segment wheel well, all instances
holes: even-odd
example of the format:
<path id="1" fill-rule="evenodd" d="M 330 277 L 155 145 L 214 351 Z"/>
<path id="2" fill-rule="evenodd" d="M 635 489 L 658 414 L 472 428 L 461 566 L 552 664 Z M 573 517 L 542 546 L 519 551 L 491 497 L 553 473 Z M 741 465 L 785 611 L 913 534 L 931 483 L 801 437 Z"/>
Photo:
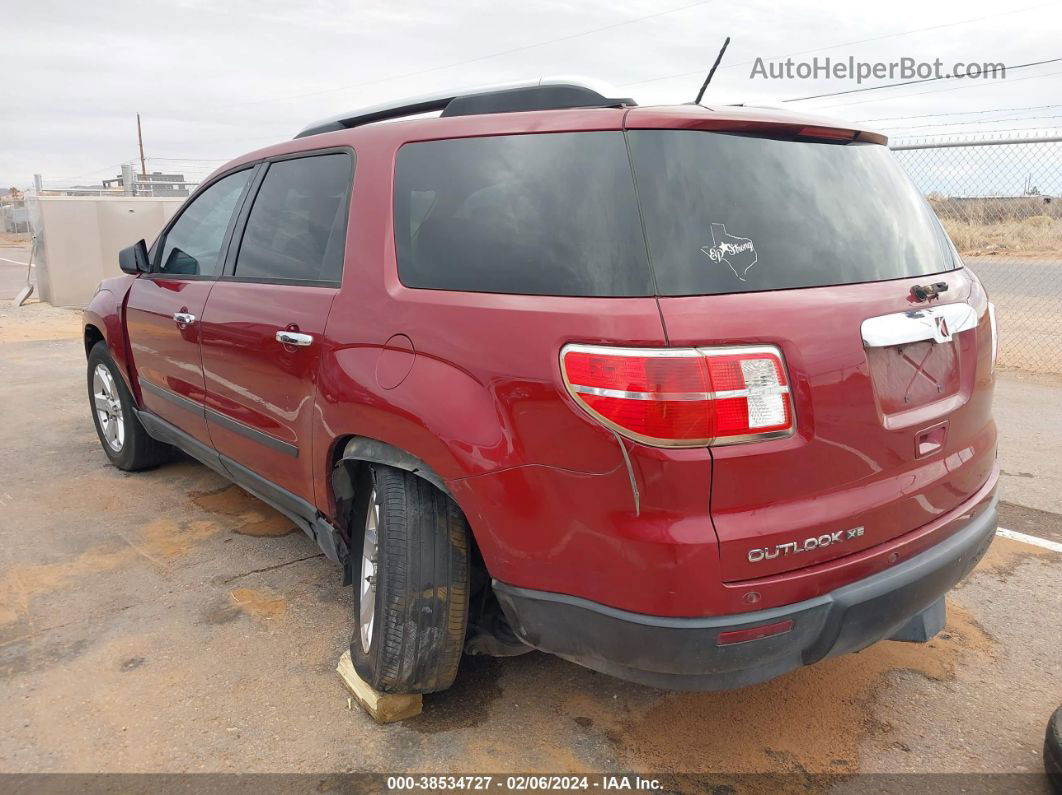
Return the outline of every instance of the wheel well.
<path id="1" fill-rule="evenodd" d="M 86 356 L 90 353 L 93 347 L 98 343 L 104 341 L 104 336 L 94 325 L 86 325 L 84 332 L 84 343 Z"/>
<path id="2" fill-rule="evenodd" d="M 381 442 L 363 437 L 349 436 L 337 439 L 332 447 L 331 474 L 331 487 L 336 509 L 336 520 L 350 550 L 344 572 L 344 586 L 352 582 L 360 544 L 353 535 L 360 520 L 351 521 L 355 506 L 362 504 L 357 489 L 359 484 L 368 484 L 368 470 L 374 462 L 410 471 L 453 499 L 441 478 L 421 460 L 404 451 Z M 469 603 L 467 639 L 471 653 L 505 656 L 522 653 L 529 650 L 513 633 L 493 591 L 491 577 L 467 515 L 469 552 Z"/>
<path id="3" fill-rule="evenodd" d="M 352 536 L 351 513 L 358 500 L 357 483 L 362 482 L 371 464 L 378 463 L 409 471 L 427 481 L 453 499 L 442 479 L 425 463 L 410 453 L 383 442 L 360 436 L 339 437 L 332 446 L 330 467 L 332 496 L 336 507 L 336 521 L 345 535 L 349 547 L 353 544 Z M 469 537 L 470 551 L 470 561 L 473 567 L 485 569 L 485 565 L 474 534 L 470 527 Z"/>

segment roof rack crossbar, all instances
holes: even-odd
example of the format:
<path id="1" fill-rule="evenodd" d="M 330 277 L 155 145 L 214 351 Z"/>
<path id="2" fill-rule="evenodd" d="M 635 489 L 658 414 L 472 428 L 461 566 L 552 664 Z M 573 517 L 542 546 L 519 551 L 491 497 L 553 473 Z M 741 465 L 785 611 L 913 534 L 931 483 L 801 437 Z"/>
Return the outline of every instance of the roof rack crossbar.
<path id="1" fill-rule="evenodd" d="M 542 78 L 537 80 L 494 85 L 459 91 L 451 91 L 370 106 L 318 121 L 300 131 L 295 138 L 356 127 L 375 122 L 442 110 L 445 116 L 583 107 L 625 107 L 637 105 L 633 99 L 613 97 L 612 88 L 599 82 L 578 78 Z"/>

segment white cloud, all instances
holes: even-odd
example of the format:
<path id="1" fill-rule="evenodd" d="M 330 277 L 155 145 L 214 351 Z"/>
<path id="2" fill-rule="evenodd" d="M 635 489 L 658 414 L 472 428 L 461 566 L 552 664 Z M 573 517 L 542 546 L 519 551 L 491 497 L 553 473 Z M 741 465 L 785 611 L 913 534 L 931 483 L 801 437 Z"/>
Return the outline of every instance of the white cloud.
<path id="1" fill-rule="evenodd" d="M 142 113 L 148 157 L 204 159 L 179 166 L 200 177 L 218 161 L 288 137 L 310 120 L 364 104 L 439 89 L 554 74 L 585 74 L 611 81 L 644 104 L 691 101 L 725 34 L 734 41 L 708 95 L 709 101 L 768 100 L 853 88 L 853 82 L 807 81 L 766 82 L 749 80 L 750 61 L 940 25 L 948 27 L 821 51 L 822 55 L 886 61 L 902 56 L 1018 63 L 1058 56 L 1062 17 L 1060 4 L 1015 13 L 990 1 L 928 3 L 903 0 L 889 4 L 810 2 L 655 0 L 628 3 L 588 2 L 383 2 L 340 3 L 263 0 L 83 3 L 75 0 L 37 0 L 7 5 L 0 34 L 6 68 L 0 91 L 0 183 L 26 185 L 36 171 L 57 181 L 77 175 L 106 176 L 136 156 L 135 112 Z M 1015 80 L 1062 70 L 1057 64 L 1013 73 L 1010 83 L 950 91 L 954 82 L 800 103 L 807 110 L 833 105 L 827 112 L 855 119 L 1062 103 L 1062 76 Z M 1051 119 L 997 124 L 998 127 L 1059 126 Z M 991 17 L 958 26 L 955 21 Z M 1020 0 L 1018 10 L 1038 3 Z"/>

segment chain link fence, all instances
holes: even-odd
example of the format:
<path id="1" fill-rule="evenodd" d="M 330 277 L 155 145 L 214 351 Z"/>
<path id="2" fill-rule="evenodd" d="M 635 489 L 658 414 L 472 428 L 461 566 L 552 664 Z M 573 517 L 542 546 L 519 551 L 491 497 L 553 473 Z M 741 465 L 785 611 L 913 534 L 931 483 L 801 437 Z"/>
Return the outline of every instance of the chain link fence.
<path id="1" fill-rule="evenodd" d="M 980 277 L 997 308 L 1000 366 L 1039 372 L 1062 373 L 1062 137 L 995 138 L 896 142 L 892 146 L 896 156 L 925 195 L 961 253 L 966 264 Z"/>

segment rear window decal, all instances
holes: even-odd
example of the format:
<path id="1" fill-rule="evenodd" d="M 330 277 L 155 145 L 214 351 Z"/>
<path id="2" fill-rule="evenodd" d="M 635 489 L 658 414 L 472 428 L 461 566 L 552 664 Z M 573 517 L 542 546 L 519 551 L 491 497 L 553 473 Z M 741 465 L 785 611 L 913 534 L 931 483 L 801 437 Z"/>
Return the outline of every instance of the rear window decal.
<path id="1" fill-rule="evenodd" d="M 757 263 L 758 259 L 754 245 L 751 239 L 732 235 L 727 232 L 724 224 L 712 222 L 711 227 L 713 243 L 702 247 L 701 251 L 713 262 L 719 262 L 726 263 L 737 278 L 744 282 L 749 269 Z"/>

